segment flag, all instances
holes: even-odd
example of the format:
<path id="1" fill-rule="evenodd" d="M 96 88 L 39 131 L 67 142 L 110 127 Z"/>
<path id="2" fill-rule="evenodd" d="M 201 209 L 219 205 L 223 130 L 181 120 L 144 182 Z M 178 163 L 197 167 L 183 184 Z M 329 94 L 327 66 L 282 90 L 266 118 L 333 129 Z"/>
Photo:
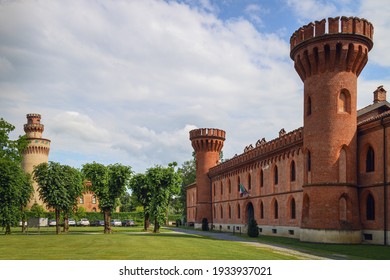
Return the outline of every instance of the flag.
<path id="1" fill-rule="evenodd" d="M 245 197 L 249 196 L 249 193 L 248 192 L 242 184 L 240 184 L 239 187 L 240 191 L 239 189 L 240 197 Z"/>

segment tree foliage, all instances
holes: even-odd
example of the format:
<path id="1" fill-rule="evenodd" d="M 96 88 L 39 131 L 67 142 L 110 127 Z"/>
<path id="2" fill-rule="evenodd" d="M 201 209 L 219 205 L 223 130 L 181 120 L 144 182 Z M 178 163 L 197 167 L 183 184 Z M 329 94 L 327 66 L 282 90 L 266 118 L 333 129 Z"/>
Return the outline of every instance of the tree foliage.
<path id="1" fill-rule="evenodd" d="M 174 195 L 178 195 L 181 187 L 182 179 L 179 172 L 176 169 L 177 165 L 176 161 L 168 165 L 168 167 L 156 166 L 148 169 L 146 173 L 148 184 L 152 191 L 152 195 L 149 208 L 151 217 L 154 219 L 154 228 L 153 232 L 155 233 L 159 232 L 160 224 L 164 224 L 165 220 L 166 220 L 167 212 L 170 200 Z"/>
<path id="2" fill-rule="evenodd" d="M 149 208 L 151 200 L 152 194 L 152 190 L 148 183 L 147 179 L 146 174 L 145 174 L 140 173 L 136 174 L 131 178 L 129 186 L 133 193 L 137 198 L 139 203 L 143 206 L 144 216 L 144 231 L 148 230 L 150 222 L 150 213 Z"/>
<path id="3" fill-rule="evenodd" d="M 99 200 L 99 207 L 104 214 L 105 225 L 104 228 L 104 233 L 111 233 L 111 225 L 110 227 L 111 214 L 119 204 L 119 199 L 124 192 L 125 192 L 132 174 L 131 167 L 118 164 L 114 164 L 106 166 L 95 162 L 83 165 L 82 171 L 87 179 L 91 181 L 92 185 L 91 189 L 95 193 Z"/>
<path id="4" fill-rule="evenodd" d="M 21 136 L 16 140 L 9 140 L 9 133 L 13 131 L 15 127 L 1 118 L 0 121 L 0 200 L 0 223 L 2 227 L 6 229 L 5 234 L 11 234 L 11 226 L 15 226 L 19 219 L 23 218 L 24 209 L 32 195 L 33 189 L 30 177 L 26 174 L 24 172 L 21 165 L 23 151 L 27 146 L 27 141 L 25 136 Z"/>
<path id="5" fill-rule="evenodd" d="M 81 195 L 83 187 L 81 173 L 76 169 L 69 166 L 54 162 L 47 163 L 42 163 L 35 167 L 33 172 L 35 181 L 38 183 L 38 190 L 40 197 L 47 206 L 49 208 L 54 208 L 56 220 L 56 233 L 60 234 L 60 225 L 59 220 L 61 211 L 63 211 L 66 222 L 69 213 L 77 204 L 76 198 Z M 65 222 L 65 229 L 67 226 Z"/>
<path id="6" fill-rule="evenodd" d="M 258 237 L 259 233 L 258 225 L 255 219 L 250 219 L 249 223 L 248 224 L 248 233 L 247 233 L 249 237 Z"/>

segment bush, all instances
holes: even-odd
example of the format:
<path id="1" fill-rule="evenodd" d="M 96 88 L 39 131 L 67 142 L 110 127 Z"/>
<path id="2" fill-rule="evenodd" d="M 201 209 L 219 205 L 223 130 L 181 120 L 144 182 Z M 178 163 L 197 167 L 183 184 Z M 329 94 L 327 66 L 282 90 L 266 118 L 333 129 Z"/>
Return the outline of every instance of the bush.
<path id="1" fill-rule="evenodd" d="M 209 231 L 209 227 L 207 218 L 203 218 L 202 221 L 202 231 Z"/>
<path id="2" fill-rule="evenodd" d="M 249 222 L 248 227 L 248 233 L 247 233 L 249 237 L 258 237 L 259 234 L 258 227 L 257 223 L 255 219 L 251 219 Z"/>

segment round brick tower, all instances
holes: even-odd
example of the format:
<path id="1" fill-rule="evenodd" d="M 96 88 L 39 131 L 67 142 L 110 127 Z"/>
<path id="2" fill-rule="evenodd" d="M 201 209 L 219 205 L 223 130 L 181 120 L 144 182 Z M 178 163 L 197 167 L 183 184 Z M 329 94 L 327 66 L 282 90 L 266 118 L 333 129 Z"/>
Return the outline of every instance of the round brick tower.
<path id="1" fill-rule="evenodd" d="M 212 190 L 210 178 L 208 176 L 209 169 L 217 165 L 220 159 L 220 153 L 221 153 L 225 138 L 225 131 L 219 129 L 205 128 L 190 130 L 190 139 L 196 155 L 196 183 L 197 187 L 196 194 L 196 204 L 195 227 L 200 227 L 203 218 L 207 218 L 208 222 L 212 223 L 212 209 L 211 205 L 212 201 Z"/>
<path id="2" fill-rule="evenodd" d="M 295 68 L 304 83 L 304 139 L 303 146 L 306 160 L 304 174 L 302 220 L 301 227 L 301 240 L 306 241 L 334 243 L 361 243 L 361 230 L 358 203 L 357 178 L 356 168 L 357 156 L 357 79 L 368 60 L 368 53 L 373 45 L 373 25 L 364 19 L 349 17 L 335 17 L 309 24 L 298 29 L 291 37 L 291 57 L 294 61 Z"/>
<path id="3" fill-rule="evenodd" d="M 22 166 L 24 171 L 31 174 L 33 172 L 34 166 L 44 162 L 48 162 L 48 158 L 50 149 L 50 140 L 42 138 L 42 134 L 44 130 L 44 126 L 40 122 L 41 118 L 41 114 L 27 114 L 27 124 L 24 125 L 24 130 L 26 134 L 29 143 L 27 147 L 23 153 L 23 159 Z M 33 183 L 34 189 L 34 194 L 27 207 L 30 208 L 34 203 L 38 203 L 40 206 L 45 204 L 40 200 L 38 190 L 38 186 L 36 182 Z"/>

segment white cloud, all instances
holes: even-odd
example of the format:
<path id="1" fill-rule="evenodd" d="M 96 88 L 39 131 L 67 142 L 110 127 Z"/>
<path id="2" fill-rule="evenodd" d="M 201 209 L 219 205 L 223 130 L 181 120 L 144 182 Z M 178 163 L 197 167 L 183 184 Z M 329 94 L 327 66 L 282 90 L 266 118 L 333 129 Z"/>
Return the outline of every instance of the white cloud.
<path id="1" fill-rule="evenodd" d="M 276 137 L 282 126 L 288 131 L 302 126 L 302 85 L 289 57 L 289 44 L 273 31 L 260 33 L 252 24 L 253 18 L 237 17 L 225 20 L 218 18 L 218 7 L 210 1 L 201 2 L 202 7 L 175 2 L 145 0 L 141 1 L 117 1 L 108 3 L 104 1 L 69 1 L 66 5 L 59 1 L 25 1 L 0 4 L 0 73 L 7 73 L 4 78 L 0 77 L 0 109 L 6 119 L 22 129 L 26 113 L 41 113 L 45 129 L 44 136 L 52 140 L 51 158 L 78 165 L 88 161 L 122 162 L 133 166 L 134 170 L 141 171 L 155 164 L 165 164 L 174 160 L 180 163 L 191 158 L 192 148 L 188 136 L 188 130 L 198 127 L 213 127 L 223 129 L 228 133 L 223 155 L 230 157 L 243 151 L 245 146 L 263 137 L 269 140 Z M 323 14 L 334 11 L 333 4 L 316 6 L 314 1 L 288 1 L 290 5 L 316 19 L 321 19 Z M 253 16 L 266 12 L 259 6 L 247 6 L 247 12 Z"/>

